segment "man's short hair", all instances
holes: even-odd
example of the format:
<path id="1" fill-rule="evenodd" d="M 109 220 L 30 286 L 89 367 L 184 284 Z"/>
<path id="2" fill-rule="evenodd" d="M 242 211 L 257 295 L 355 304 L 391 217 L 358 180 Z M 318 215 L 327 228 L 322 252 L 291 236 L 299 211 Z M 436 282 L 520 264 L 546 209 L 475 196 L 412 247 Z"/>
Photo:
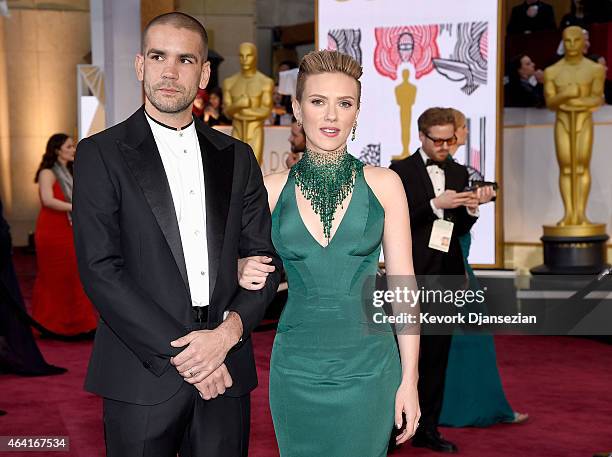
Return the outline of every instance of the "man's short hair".
<path id="1" fill-rule="evenodd" d="M 205 62 L 208 56 L 208 35 L 205 28 L 198 20 L 191 16 L 180 12 L 170 12 L 158 16 L 154 18 L 147 24 L 142 33 L 142 51 L 143 55 L 145 51 L 146 36 L 150 28 L 156 25 L 171 25 L 175 27 L 189 30 L 196 33 L 201 37 L 202 43 L 202 61 Z"/>
<path id="2" fill-rule="evenodd" d="M 431 127 L 445 125 L 451 125 L 455 126 L 455 121 L 454 112 L 452 108 L 433 107 L 426 110 L 420 115 L 417 122 L 419 131 L 424 133 L 428 133 Z"/>

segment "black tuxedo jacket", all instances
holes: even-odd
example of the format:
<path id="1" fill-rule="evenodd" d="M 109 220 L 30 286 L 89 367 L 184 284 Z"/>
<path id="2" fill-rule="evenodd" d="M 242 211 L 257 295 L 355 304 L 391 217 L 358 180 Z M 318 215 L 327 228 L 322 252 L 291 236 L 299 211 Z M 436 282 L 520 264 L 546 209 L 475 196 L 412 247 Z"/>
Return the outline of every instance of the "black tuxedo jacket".
<path id="1" fill-rule="evenodd" d="M 157 404 L 170 398 L 185 382 L 168 360 L 183 349 L 170 347 L 170 342 L 192 330 L 191 302 L 183 250 L 171 193 L 159 152 L 142 107 L 127 120 L 79 143 L 74 175 L 73 222 L 78 265 L 84 288 L 101 316 L 86 380 L 86 389 L 111 399 L 146 405 Z M 249 146 L 210 128 L 196 118 L 195 124 L 202 154 L 205 182 L 207 235 L 210 289 L 209 328 L 214 328 L 222 322 L 224 311 L 235 311 L 240 315 L 244 327 L 243 342 L 229 353 L 225 362 L 234 382 L 224 395 L 240 396 L 250 392 L 257 384 L 250 334 L 261 319 L 278 286 L 281 264 L 271 241 L 271 218 L 260 169 Z M 248 291 L 239 287 L 237 280 L 237 258 L 253 255 L 272 256 L 276 271 L 267 280 L 265 288 L 260 291 Z"/>
<path id="2" fill-rule="evenodd" d="M 507 29 L 507 34 L 514 34 L 525 33 L 526 31 L 535 32 L 546 30 L 557 30 L 555 19 L 554 11 L 552 6 L 541 1 L 539 1 L 534 4 L 538 6 L 538 14 L 533 18 L 527 17 L 527 11 L 530 6 L 525 2 L 517 6 L 513 7 Z"/>
<path id="3" fill-rule="evenodd" d="M 393 162 L 390 168 L 396 172 L 402 180 L 408 200 L 410 215 L 413 262 L 416 275 L 433 275 L 442 274 L 463 275 L 465 271 L 461 249 L 458 237 L 468 232 L 477 219 L 469 215 L 465 207 L 444 210 L 444 219 L 454 223 L 454 227 L 448 253 L 444 253 L 428 247 L 434 221 L 438 218 L 433 211 L 429 201 L 435 197 L 433 186 L 425 165 L 418 151 L 407 158 L 400 161 Z M 445 189 L 460 192 L 470 183 L 467 168 L 453 161 L 449 161 L 445 169 Z"/>

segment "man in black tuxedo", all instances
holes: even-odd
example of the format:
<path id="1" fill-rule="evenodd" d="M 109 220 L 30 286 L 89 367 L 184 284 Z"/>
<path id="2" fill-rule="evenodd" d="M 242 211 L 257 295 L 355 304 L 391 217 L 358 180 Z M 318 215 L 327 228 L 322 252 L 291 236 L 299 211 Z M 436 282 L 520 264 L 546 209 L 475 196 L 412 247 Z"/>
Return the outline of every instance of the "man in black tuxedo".
<path id="1" fill-rule="evenodd" d="M 83 286 L 101 315 L 86 381 L 86 389 L 104 397 L 104 421 L 107 456 L 169 456 L 235 457 L 248 455 L 250 393 L 257 383 L 250 333 L 258 324 L 279 283 L 280 262 L 270 241 L 271 219 L 261 172 L 249 146 L 210 128 L 192 116 L 192 107 L 198 88 L 205 88 L 211 72 L 207 57 L 208 38 L 201 24 L 190 16 L 175 12 L 156 17 L 143 31 L 142 53 L 135 60 L 137 76 L 144 83 L 145 105 L 124 122 L 80 142 L 75 167 L 73 214 L 76 251 Z M 237 258 L 256 255 L 269 257 L 276 270 L 270 274 L 265 289 L 250 292 L 238 287 Z"/>
<path id="2" fill-rule="evenodd" d="M 547 30 L 556 30 L 556 25 L 553 7 L 546 3 L 539 0 L 526 0 L 521 4 L 513 7 L 507 29 L 507 34 L 512 34 L 529 33 Z"/>
<path id="3" fill-rule="evenodd" d="M 407 158 L 393 163 L 390 168 L 402 178 L 409 204 L 414 271 L 416 275 L 463 275 L 465 271 L 461 249 L 458 238 L 468 232 L 478 218 L 478 199 L 475 192 L 462 192 L 469 182 L 467 168 L 449 159 L 449 146 L 456 144 L 453 109 L 443 108 L 430 108 L 419 117 L 418 124 L 421 146 L 418 151 Z M 421 339 L 419 367 L 419 400 L 422 413 L 419 426 L 411 444 L 416 447 L 424 447 L 443 452 L 457 452 L 456 446 L 440 436 L 437 427 L 442 405 L 445 374 L 452 335 L 423 335 Z M 454 224 L 447 253 L 430 247 L 430 239 L 434 225 L 439 218 Z"/>

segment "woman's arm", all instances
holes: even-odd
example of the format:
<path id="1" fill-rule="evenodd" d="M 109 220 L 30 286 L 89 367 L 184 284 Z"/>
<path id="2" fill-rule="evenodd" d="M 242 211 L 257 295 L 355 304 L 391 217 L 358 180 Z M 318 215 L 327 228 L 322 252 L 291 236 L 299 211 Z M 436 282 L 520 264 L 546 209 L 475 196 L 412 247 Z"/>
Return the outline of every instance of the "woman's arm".
<path id="1" fill-rule="evenodd" d="M 268 265 L 273 260 L 269 257 L 263 256 L 250 256 L 252 257 L 238 258 L 238 282 L 241 287 L 248 290 L 259 290 L 264 287 L 269 274 L 275 271 L 274 265 Z"/>
<path id="2" fill-rule="evenodd" d="M 385 211 L 383 246 L 387 279 L 390 285 L 395 282 L 402 287 L 415 287 L 409 212 L 407 200 L 402 182 L 398 175 L 390 169 L 374 167 L 368 167 L 364 170 L 367 181 L 382 205 Z M 417 391 L 418 375 L 419 340 L 418 327 L 412 327 L 414 331 L 407 330 L 398 335 L 398 341 L 402 370 L 402 379 L 396 395 L 395 422 L 397 427 L 401 429 L 402 421 L 402 411 L 406 416 L 406 428 L 397 438 L 397 443 L 402 443 L 408 440 L 416 430 L 420 416 L 420 410 Z M 411 308 L 410 313 L 418 312 L 418 308 Z"/>
<path id="3" fill-rule="evenodd" d="M 55 210 L 67 212 L 72 211 L 72 204 L 55 198 L 53 194 L 53 186 L 56 180 L 55 176 L 50 169 L 44 169 L 40 171 L 39 178 L 39 194 L 42 206 Z"/>

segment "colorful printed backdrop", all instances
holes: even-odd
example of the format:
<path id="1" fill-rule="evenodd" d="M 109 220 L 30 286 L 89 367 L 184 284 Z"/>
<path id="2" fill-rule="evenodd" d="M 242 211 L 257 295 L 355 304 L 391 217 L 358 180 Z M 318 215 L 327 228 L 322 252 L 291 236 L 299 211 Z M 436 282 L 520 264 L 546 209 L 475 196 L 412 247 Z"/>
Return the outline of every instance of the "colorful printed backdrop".
<path id="1" fill-rule="evenodd" d="M 364 67 L 362 102 L 356 140 L 349 145 L 349 150 L 356 156 L 373 165 L 388 166 L 393 158 L 405 157 L 420 147 L 416 119 L 426 108 L 434 106 L 454 107 L 464 112 L 468 119 L 469 143 L 456 154 L 456 160 L 468 166 L 474 179 L 496 180 L 497 77 L 498 2 L 490 0 L 318 0 L 317 41 L 319 48 L 335 49 L 353 56 Z M 474 228 L 470 263 L 495 264 L 495 203 L 481 206 L 481 218 Z"/>

